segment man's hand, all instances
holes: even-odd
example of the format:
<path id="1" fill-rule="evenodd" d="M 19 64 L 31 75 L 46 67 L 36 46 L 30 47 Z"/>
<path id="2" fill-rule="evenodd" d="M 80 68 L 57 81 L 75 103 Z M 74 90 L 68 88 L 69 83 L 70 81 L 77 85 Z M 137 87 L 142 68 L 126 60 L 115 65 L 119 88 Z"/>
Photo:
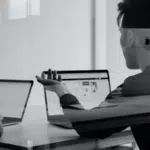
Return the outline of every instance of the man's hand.
<path id="1" fill-rule="evenodd" d="M 63 96 L 65 94 L 69 93 L 68 89 L 65 87 L 65 85 L 60 82 L 61 80 L 61 76 L 59 75 L 57 79 L 57 73 L 56 71 L 52 71 L 50 68 L 48 71 L 48 76 L 46 80 L 43 73 L 42 72 L 41 77 L 37 76 L 36 77 L 37 81 L 43 85 L 47 90 L 55 92 L 58 96 L 59 97 Z"/>

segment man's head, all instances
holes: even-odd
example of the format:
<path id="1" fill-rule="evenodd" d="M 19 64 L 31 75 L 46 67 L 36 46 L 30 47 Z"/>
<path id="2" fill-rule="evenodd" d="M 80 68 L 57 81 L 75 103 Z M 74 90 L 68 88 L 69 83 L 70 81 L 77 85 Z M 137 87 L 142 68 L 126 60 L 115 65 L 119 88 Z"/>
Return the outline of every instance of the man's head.
<path id="1" fill-rule="evenodd" d="M 123 0 L 118 4 L 118 8 L 119 14 L 117 20 L 119 26 L 125 28 L 150 28 L 150 19 L 149 21 L 150 13 L 150 1 L 148 0 Z M 121 21 L 122 19 L 122 23 Z"/>
<path id="2" fill-rule="evenodd" d="M 117 19 L 118 25 L 120 29 L 121 33 L 121 39 L 120 37 L 121 44 L 126 61 L 127 67 L 130 69 L 143 69 L 148 65 L 150 65 L 150 52 L 149 48 L 150 42 L 149 43 L 150 35 L 150 18 L 149 20 L 150 14 L 150 0 L 124 0 L 118 4 L 118 8 L 119 14 Z"/>

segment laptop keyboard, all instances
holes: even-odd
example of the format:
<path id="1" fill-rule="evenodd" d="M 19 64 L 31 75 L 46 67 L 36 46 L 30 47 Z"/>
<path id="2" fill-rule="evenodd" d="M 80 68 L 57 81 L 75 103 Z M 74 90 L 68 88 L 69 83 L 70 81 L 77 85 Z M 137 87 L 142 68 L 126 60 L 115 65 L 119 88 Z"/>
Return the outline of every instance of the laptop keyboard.
<path id="1" fill-rule="evenodd" d="M 7 124 L 21 121 L 21 119 L 12 117 L 4 117 L 2 121 L 2 124 Z"/>

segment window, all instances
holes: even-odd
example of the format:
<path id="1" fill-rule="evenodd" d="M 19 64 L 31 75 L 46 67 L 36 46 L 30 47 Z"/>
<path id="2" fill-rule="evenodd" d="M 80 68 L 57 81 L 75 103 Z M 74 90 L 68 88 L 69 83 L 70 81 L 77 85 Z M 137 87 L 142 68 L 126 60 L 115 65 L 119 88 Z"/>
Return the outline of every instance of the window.
<path id="1" fill-rule="evenodd" d="M 8 9 L 8 19 L 17 19 L 26 18 L 27 16 L 27 0 L 9 0 Z"/>
<path id="2" fill-rule="evenodd" d="M 28 15 L 40 15 L 40 0 L 28 0 Z"/>
<path id="3" fill-rule="evenodd" d="M 8 19 L 17 19 L 26 18 L 31 15 L 40 15 L 40 0 L 9 0 L 8 7 Z"/>

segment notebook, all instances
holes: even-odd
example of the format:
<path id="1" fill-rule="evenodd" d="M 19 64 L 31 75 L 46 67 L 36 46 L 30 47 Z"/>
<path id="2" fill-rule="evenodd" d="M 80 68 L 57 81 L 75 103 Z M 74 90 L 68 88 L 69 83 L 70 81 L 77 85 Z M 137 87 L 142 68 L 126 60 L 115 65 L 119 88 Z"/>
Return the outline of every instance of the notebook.
<path id="1" fill-rule="evenodd" d="M 28 101 L 31 91 L 33 85 L 33 81 L 31 80 L 9 80 L 5 79 L 7 80 L 0 80 L 0 113 L 2 116 L 3 117 L 2 122 L 3 126 L 7 126 L 12 125 L 19 123 L 23 120 L 24 115 Z"/>
<path id="2" fill-rule="evenodd" d="M 64 83 L 72 94 L 77 97 L 80 102 L 84 107 L 86 109 L 91 109 L 97 106 L 104 101 L 107 96 L 110 92 L 111 90 L 109 74 L 108 70 L 72 70 L 68 71 L 64 70 L 66 71 L 57 71 L 57 75 L 61 75 L 62 79 L 62 83 Z M 63 111 L 60 105 L 59 99 L 57 95 L 53 92 L 44 89 L 45 100 L 47 116 L 47 119 L 51 124 L 65 128 L 71 129 L 72 125 L 68 119 L 63 115 Z M 46 71 L 42 73 L 46 76 L 44 77 L 47 78 L 47 71 Z"/>

